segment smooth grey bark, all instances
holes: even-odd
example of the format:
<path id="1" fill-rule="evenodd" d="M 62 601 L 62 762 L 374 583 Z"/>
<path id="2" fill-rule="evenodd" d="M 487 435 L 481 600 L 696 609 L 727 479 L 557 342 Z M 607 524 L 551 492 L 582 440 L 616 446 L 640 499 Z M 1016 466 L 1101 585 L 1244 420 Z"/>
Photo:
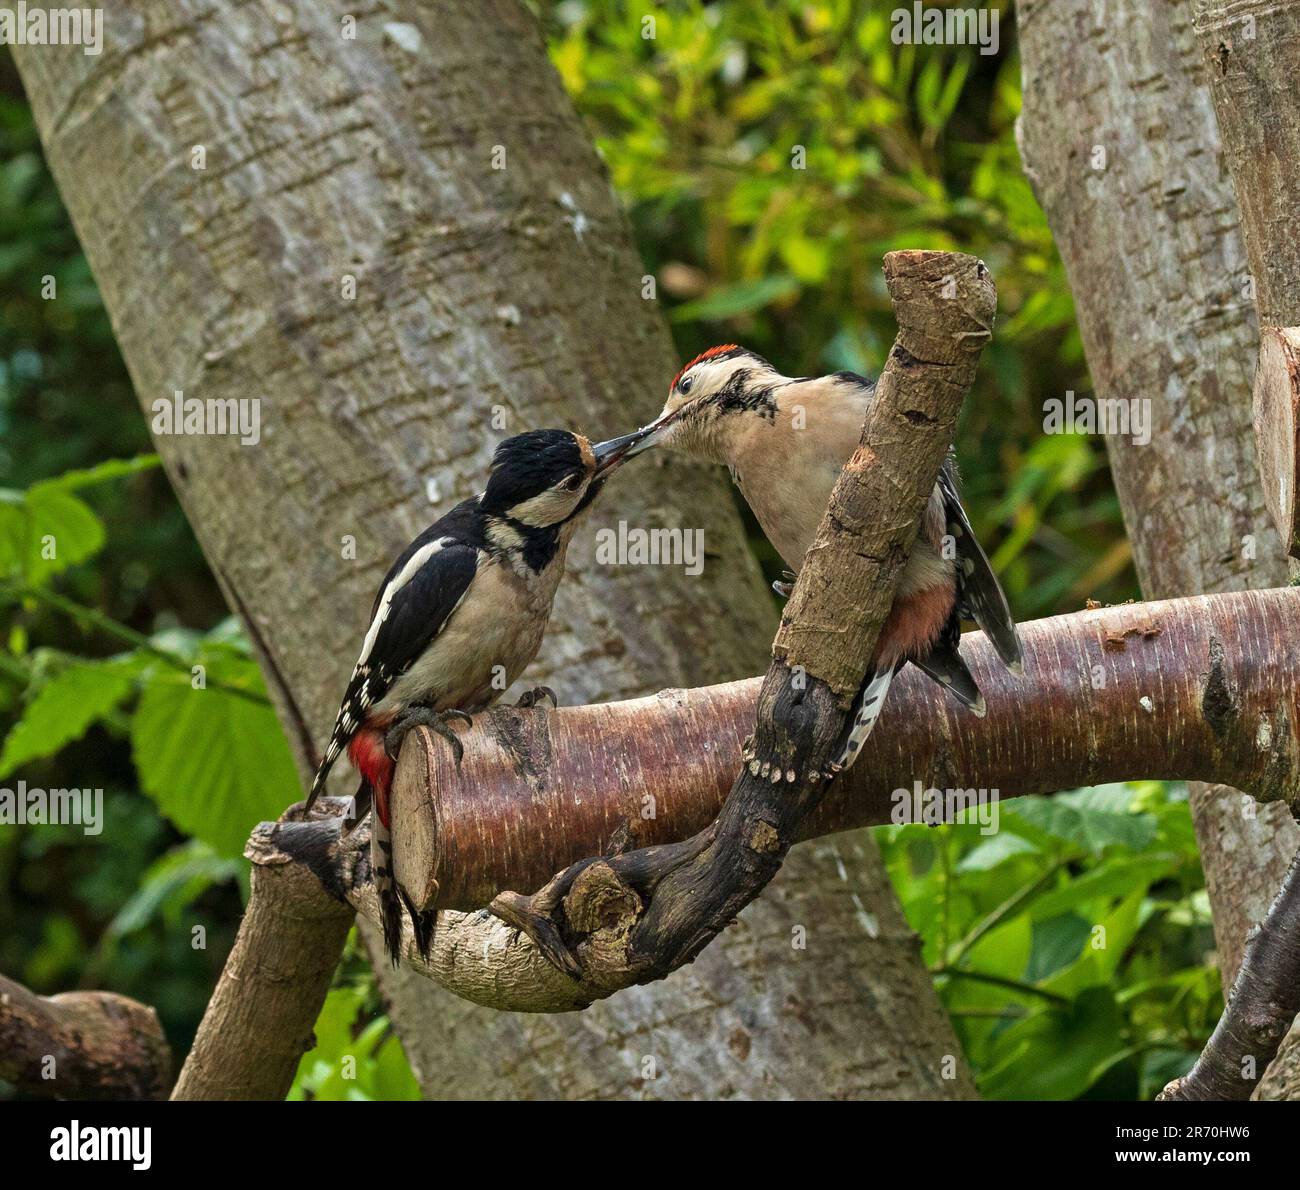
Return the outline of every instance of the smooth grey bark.
<path id="1" fill-rule="evenodd" d="M 115 0 L 105 5 L 105 53 L 91 58 L 75 47 L 14 47 L 46 151 L 96 276 L 143 407 L 172 395 L 261 400 L 262 439 L 255 447 L 220 438 L 159 437 L 167 471 L 224 591 L 254 640 L 278 709 L 304 770 L 327 732 L 380 575 L 396 551 L 441 508 L 478 487 L 496 441 L 529 426 L 570 423 L 596 435 L 622 431 L 651 413 L 676 363 L 663 321 L 641 295 L 642 271 L 605 172 L 548 62 L 535 22 L 514 0 L 431 4 L 402 0 L 362 12 L 300 0 L 265 6 L 222 0 Z M 838 842 L 849 863 L 797 852 L 772 890 L 687 971 L 582 1014 L 544 1023 L 464 1007 L 428 983 L 376 964 L 392 1016 L 426 1095 L 695 1097 L 970 1096 L 973 1088 L 869 835 Z M 566 701 L 587 701 L 741 676 L 762 666 L 774 616 L 719 472 L 657 459 L 619 477 L 575 548 L 541 660 L 526 680 L 551 682 Z M 593 531 L 618 523 L 703 529 L 708 558 L 704 575 L 593 564 Z M 770 948 L 796 924 L 807 926 L 808 952 Z M 638 1061 L 648 1054 L 673 1077 L 649 1079 Z"/>
<path id="2" fill-rule="evenodd" d="M 1149 444 L 1108 435 L 1107 448 L 1145 597 L 1156 598 L 1283 585 L 1289 580 L 1285 550 L 1266 507 L 1253 442 L 1250 393 L 1258 340 L 1245 245 L 1189 4 L 1124 5 L 1081 0 L 1024 0 L 1018 7 L 1024 100 L 1018 131 L 1025 170 L 1045 211 L 1068 272 L 1096 396 L 1149 400 L 1153 417 Z M 1220 787 L 1193 787 L 1193 810 L 1211 902 L 1225 993 L 1235 979 L 1247 933 L 1266 914 L 1300 844 L 1300 835 L 1284 806 L 1259 807 L 1245 794 Z M 1284 1052 L 1274 1067 L 1296 1060 Z"/>

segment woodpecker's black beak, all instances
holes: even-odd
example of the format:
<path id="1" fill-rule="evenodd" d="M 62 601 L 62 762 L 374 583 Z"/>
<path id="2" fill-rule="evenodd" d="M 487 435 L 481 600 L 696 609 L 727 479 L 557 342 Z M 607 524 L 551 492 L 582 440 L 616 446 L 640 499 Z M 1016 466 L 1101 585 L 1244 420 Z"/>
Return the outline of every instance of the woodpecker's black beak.
<path id="1" fill-rule="evenodd" d="M 638 430 L 630 434 L 594 445 L 592 448 L 596 463 L 594 478 L 604 478 L 623 463 L 654 444 L 650 439 L 654 427 L 650 426 Z"/>
<path id="2" fill-rule="evenodd" d="M 629 459 L 658 444 L 673 418 L 672 414 L 666 415 L 630 434 L 594 445 L 592 449 L 596 460 L 595 478 L 603 478 Z"/>

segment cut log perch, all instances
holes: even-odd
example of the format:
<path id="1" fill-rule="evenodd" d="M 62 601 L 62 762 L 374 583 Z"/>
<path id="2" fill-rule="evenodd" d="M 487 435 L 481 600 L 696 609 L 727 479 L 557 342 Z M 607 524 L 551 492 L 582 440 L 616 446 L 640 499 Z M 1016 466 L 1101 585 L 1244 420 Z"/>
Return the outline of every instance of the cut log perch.
<path id="1" fill-rule="evenodd" d="M 30 1095 L 71 1100 L 156 1100 L 165 1098 L 172 1078 L 172 1054 L 154 1009 L 123 996 L 102 991 L 79 991 L 44 997 L 0 976 L 0 1078 Z"/>
<path id="2" fill-rule="evenodd" d="M 1169 1083 L 1158 1098 L 1163 1101 L 1222 1100 L 1244 1100 L 1250 1098 L 1300 1011 L 1300 853 L 1296 854 L 1285 880 L 1264 922 L 1251 934 L 1223 1016 L 1190 1073 Z"/>
<path id="3" fill-rule="evenodd" d="M 1294 227 L 1300 206 L 1300 114 L 1295 101 L 1296 78 L 1300 76 L 1300 6 L 1265 0 L 1198 0 L 1193 24 L 1208 70 L 1210 89 L 1237 198 L 1260 325 L 1260 348 L 1254 384 L 1254 425 L 1262 479 L 1268 508 L 1291 555 L 1300 558 L 1300 527 L 1298 426 L 1300 422 L 1300 240 Z"/>

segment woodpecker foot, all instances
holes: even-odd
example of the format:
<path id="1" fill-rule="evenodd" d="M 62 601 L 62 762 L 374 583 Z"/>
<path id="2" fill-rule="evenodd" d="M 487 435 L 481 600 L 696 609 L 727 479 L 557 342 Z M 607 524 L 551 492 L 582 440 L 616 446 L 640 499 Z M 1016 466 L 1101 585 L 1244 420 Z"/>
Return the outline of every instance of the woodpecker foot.
<path id="1" fill-rule="evenodd" d="M 404 710 L 389 728 L 385 736 L 385 749 L 389 757 L 396 762 L 405 738 L 409 731 L 418 726 L 426 726 L 447 741 L 451 748 L 458 768 L 463 757 L 463 745 L 447 723 L 451 719 L 460 719 L 472 725 L 472 717 L 465 712 L 453 709 L 438 712 L 426 706 L 413 706 Z"/>
<path id="2" fill-rule="evenodd" d="M 514 704 L 515 708 L 529 709 L 534 707 L 545 698 L 550 700 L 552 707 L 558 707 L 558 700 L 556 694 L 549 686 L 539 686 L 522 693 Z"/>

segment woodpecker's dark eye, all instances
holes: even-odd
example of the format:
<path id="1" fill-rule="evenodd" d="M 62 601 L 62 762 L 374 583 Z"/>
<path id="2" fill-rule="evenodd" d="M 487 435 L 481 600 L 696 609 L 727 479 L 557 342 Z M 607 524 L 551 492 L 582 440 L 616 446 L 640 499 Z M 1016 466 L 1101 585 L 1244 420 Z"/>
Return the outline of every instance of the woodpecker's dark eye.
<path id="1" fill-rule="evenodd" d="M 558 486 L 565 491 L 573 491 L 577 489 L 582 478 L 579 473 L 574 473 L 565 478 Z"/>
<path id="2" fill-rule="evenodd" d="M 687 376 L 681 379 L 678 386 L 679 392 L 684 395 L 688 393 L 693 385 L 693 377 Z"/>

